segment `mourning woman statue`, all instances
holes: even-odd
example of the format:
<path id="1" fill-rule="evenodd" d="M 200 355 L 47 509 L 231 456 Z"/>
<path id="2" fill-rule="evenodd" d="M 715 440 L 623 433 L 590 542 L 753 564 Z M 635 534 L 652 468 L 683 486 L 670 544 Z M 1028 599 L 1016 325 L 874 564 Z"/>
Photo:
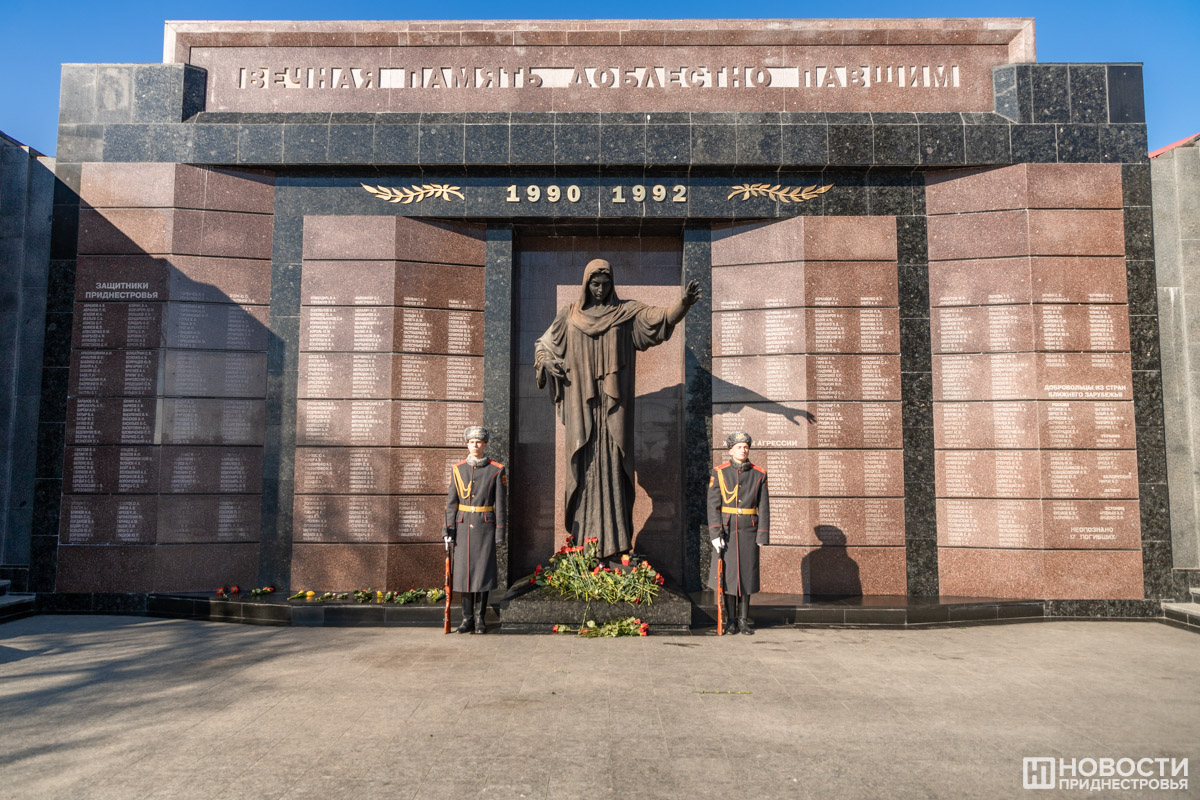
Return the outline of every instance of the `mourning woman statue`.
<path id="1" fill-rule="evenodd" d="M 535 342 L 535 365 L 538 388 L 551 385 L 559 418 L 565 427 L 568 460 L 565 487 L 565 527 L 578 544 L 591 537 L 598 538 L 600 558 L 608 558 L 631 550 L 633 534 L 635 363 L 637 352 L 666 341 L 692 305 L 701 298 L 697 282 L 689 282 L 678 304 L 669 309 L 618 298 L 614 288 L 610 263 L 597 258 L 586 265 L 579 300 L 561 309 L 547 331 Z"/>

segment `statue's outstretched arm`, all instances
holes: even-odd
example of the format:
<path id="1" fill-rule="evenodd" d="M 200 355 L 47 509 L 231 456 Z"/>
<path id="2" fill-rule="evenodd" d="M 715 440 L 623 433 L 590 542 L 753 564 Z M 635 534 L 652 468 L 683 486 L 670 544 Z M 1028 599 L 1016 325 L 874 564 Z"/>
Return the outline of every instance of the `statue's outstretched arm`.
<path id="1" fill-rule="evenodd" d="M 691 306 L 698 302 L 701 297 L 701 292 L 697 281 L 693 280 L 687 284 L 679 303 L 667 310 L 667 323 L 674 325 L 681 321 L 687 313 Z"/>

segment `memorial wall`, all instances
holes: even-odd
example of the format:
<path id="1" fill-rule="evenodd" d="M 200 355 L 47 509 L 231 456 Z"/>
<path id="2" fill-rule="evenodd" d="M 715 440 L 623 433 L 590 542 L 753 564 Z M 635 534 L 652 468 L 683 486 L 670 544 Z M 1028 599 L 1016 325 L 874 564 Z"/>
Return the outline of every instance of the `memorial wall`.
<path id="1" fill-rule="evenodd" d="M 584 263 L 608 258 L 619 297 L 670 306 L 690 279 L 704 294 L 668 342 L 637 357 L 635 544 L 678 589 L 698 590 L 708 567 L 704 489 L 727 432 L 744 428 L 756 439 L 751 458 L 769 472 L 774 523 L 761 565 L 764 592 L 1123 600 L 1168 596 L 1175 590 L 1166 489 L 1149 187 L 1139 65 L 1035 63 L 1031 20 L 968 20 L 261 23 L 169 23 L 164 64 L 64 66 L 54 264 L 74 282 L 74 303 L 49 313 L 30 575 L 34 586 L 62 592 L 204 591 L 223 583 L 340 590 L 440 585 L 446 468 L 463 457 L 462 428 L 481 423 L 492 429 L 491 457 L 508 465 L 511 517 L 500 577 L 518 582 L 557 549 L 563 535 L 564 447 L 551 396 L 533 382 L 533 344 L 562 306 L 578 298 Z"/>

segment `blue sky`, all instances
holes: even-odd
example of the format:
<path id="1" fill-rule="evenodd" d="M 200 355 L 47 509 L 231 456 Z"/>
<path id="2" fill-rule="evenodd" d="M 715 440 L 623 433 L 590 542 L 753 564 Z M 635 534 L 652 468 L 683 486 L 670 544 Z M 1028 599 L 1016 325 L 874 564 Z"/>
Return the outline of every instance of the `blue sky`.
<path id="1" fill-rule="evenodd" d="M 0 131 L 49 155 L 55 152 L 60 63 L 67 62 L 101 63 L 161 62 L 164 19 L 378 19 L 393 15 L 416 19 L 676 18 L 809 18 L 839 16 L 870 17 L 1033 17 L 1036 21 L 1037 54 L 1039 62 L 1143 62 L 1150 147 L 1155 149 L 1200 131 L 1200 81 L 1196 76 L 1196 53 L 1200 40 L 1200 2 L 1196 0 L 1161 0 L 1077 2 L 1018 0 L 1004 2 L 947 2 L 936 0 L 909 4 L 863 0 L 847 4 L 760 0 L 754 3 L 663 0 L 654 3 L 612 0 L 602 5 L 531 0 L 511 5 L 464 0 L 451 4 L 348 4 L 299 0 L 269 6 L 224 0 L 193 2 L 135 0 L 35 2 L 31 0 L 0 0 L 0 19 L 4 27 L 0 47 Z"/>

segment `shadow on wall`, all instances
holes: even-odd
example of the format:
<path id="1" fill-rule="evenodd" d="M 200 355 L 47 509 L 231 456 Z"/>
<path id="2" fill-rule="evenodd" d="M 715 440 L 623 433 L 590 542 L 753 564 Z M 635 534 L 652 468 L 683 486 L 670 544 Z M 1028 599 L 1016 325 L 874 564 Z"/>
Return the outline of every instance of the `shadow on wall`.
<path id="1" fill-rule="evenodd" d="M 816 525 L 813 530 L 821 545 L 804 556 L 801 563 L 802 586 L 805 595 L 827 597 L 854 597 L 863 595 L 858 564 L 848 555 L 846 534 L 838 527 L 831 525 Z"/>
<path id="2" fill-rule="evenodd" d="M 64 408 L 56 410 L 66 422 L 61 463 L 62 492 L 59 517 L 47 523 L 58 536 L 57 592 L 129 592 L 210 590 L 221 584 L 258 582 L 264 499 L 276 497 L 276 480 L 264 480 L 265 433 L 280 422 L 278 404 L 268 412 L 268 351 L 282 352 L 269 329 L 273 188 L 270 177 L 174 165 L 85 165 L 82 180 L 70 369 Z M 43 421 L 57 409 L 43 407 Z"/>

